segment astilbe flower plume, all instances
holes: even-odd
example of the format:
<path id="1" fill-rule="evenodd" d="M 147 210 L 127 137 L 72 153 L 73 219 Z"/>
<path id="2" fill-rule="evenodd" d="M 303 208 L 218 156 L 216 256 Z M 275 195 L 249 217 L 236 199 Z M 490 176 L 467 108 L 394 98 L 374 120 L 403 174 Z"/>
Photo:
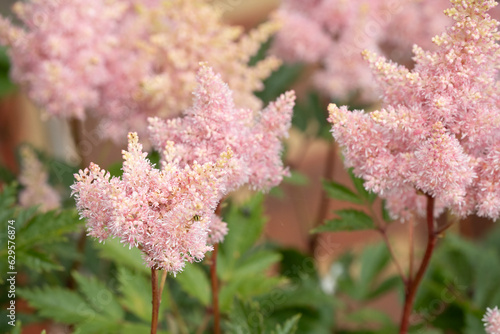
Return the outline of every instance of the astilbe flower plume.
<path id="1" fill-rule="evenodd" d="M 281 140 L 287 137 L 293 111 L 295 96 L 293 90 L 282 95 L 263 110 L 258 112 L 237 107 L 234 102 L 232 92 L 227 84 L 223 82 L 221 75 L 215 74 L 213 68 L 203 65 L 198 72 L 198 86 L 194 93 L 193 106 L 185 111 L 181 117 L 173 119 L 164 120 L 157 118 L 149 118 L 149 130 L 152 143 L 158 151 L 163 152 L 167 142 L 172 141 L 178 148 L 179 155 L 172 156 L 164 154 L 163 158 L 167 161 L 176 160 L 181 166 L 190 164 L 195 161 L 202 163 L 214 161 L 223 149 L 230 147 L 234 155 L 231 161 L 233 165 L 232 172 L 226 179 L 226 187 L 229 192 L 235 190 L 244 184 L 248 184 L 255 189 L 262 190 L 267 190 L 279 184 L 288 171 L 283 165 L 281 158 L 282 145 Z"/>
<path id="2" fill-rule="evenodd" d="M 384 92 L 382 109 L 369 113 L 358 111 L 349 112 L 346 107 L 338 108 L 335 104 L 329 107 L 333 135 L 344 151 L 346 165 L 354 167 L 354 172 L 365 180 L 365 187 L 386 199 L 391 214 L 395 217 L 407 217 L 413 212 L 421 212 L 425 205 L 424 193 L 436 198 L 439 208 L 449 208 L 457 214 L 462 216 L 472 213 L 495 219 L 500 216 L 500 168 L 500 122 L 498 72 L 500 61 L 498 22 L 492 19 L 486 12 L 496 5 L 496 1 L 463 0 L 451 0 L 453 7 L 444 12 L 456 22 L 441 35 L 434 37 L 433 41 L 437 47 L 436 51 L 424 51 L 415 45 L 415 68 L 410 71 L 368 51 L 364 55 L 377 77 Z"/>
<path id="3" fill-rule="evenodd" d="M 19 204 L 23 207 L 39 206 L 40 211 L 45 212 L 59 208 L 61 201 L 59 193 L 48 183 L 48 173 L 40 161 L 37 157 L 35 152 L 29 146 L 23 146 L 20 151 L 21 161 L 21 171 L 18 178 L 21 185 L 24 187 L 19 194 Z"/>
<path id="4" fill-rule="evenodd" d="M 227 25 L 222 22 L 221 13 L 205 0 L 150 0 L 146 2 L 137 0 L 91 0 L 87 1 L 71 0 L 32 0 L 14 5 L 14 12 L 24 25 L 20 28 L 0 16 L 0 44 L 7 45 L 12 63 L 12 78 L 26 89 L 29 96 L 50 115 L 83 119 L 88 110 L 101 121 L 102 137 L 109 137 L 119 142 L 129 130 L 144 132 L 147 126 L 146 120 L 148 116 L 174 117 L 190 105 L 192 91 L 196 85 L 195 74 L 199 61 L 208 61 L 223 77 L 235 92 L 235 100 L 239 106 L 258 110 L 262 104 L 252 93 L 263 88 L 262 80 L 281 64 L 277 58 L 270 56 L 252 66 L 247 65 L 250 59 L 268 37 L 280 27 L 276 20 L 265 23 L 248 33 L 244 33 L 242 28 Z"/>
<path id="5" fill-rule="evenodd" d="M 193 106 L 185 111 L 180 118 L 164 120 L 157 118 L 149 118 L 149 131 L 151 141 L 157 150 L 164 153 L 161 158 L 167 162 L 185 166 L 196 162 L 203 163 L 215 161 L 221 152 L 229 147 L 234 154 L 230 162 L 231 167 L 225 178 L 225 191 L 230 192 L 248 183 L 252 188 L 265 191 L 279 184 L 288 171 L 283 165 L 281 158 L 282 145 L 281 140 L 286 137 L 291 121 L 295 97 L 293 91 L 284 94 L 262 111 L 255 112 L 250 109 L 237 108 L 233 100 L 232 92 L 219 74 L 215 74 L 212 68 L 203 65 L 198 72 L 198 86 L 194 93 Z M 227 233 L 227 225 L 218 217 L 214 217 L 210 235 L 212 243 L 221 242 Z M 171 154 L 167 146 L 176 144 L 176 154 Z"/>
<path id="6" fill-rule="evenodd" d="M 288 62 L 302 62 L 317 65 L 313 77 L 314 86 L 335 99 L 347 100 L 357 92 L 359 101 L 372 104 L 378 97 L 379 91 L 371 73 L 361 56 L 361 52 L 366 49 L 400 61 L 411 63 L 411 45 L 415 43 L 428 47 L 430 38 L 442 30 L 449 19 L 441 14 L 449 2 L 445 0 L 406 0 L 402 1 L 382 0 L 284 0 L 278 14 L 284 25 L 283 29 L 277 34 L 273 44 L 273 52 Z"/>
<path id="7" fill-rule="evenodd" d="M 487 311 L 482 320 L 484 322 L 485 328 L 487 334 L 500 334 L 500 312 L 497 307 L 493 308 L 494 309 L 487 308 Z"/>
<path id="8" fill-rule="evenodd" d="M 124 243 L 142 250 L 147 265 L 155 269 L 163 269 L 174 274 L 182 270 L 186 261 L 191 262 L 202 259 L 207 251 L 212 250 L 209 240 L 209 228 L 220 194 L 225 192 L 223 178 L 228 169 L 231 152 L 227 150 L 221 153 L 217 161 L 201 164 L 195 163 L 181 167 L 173 163 L 164 162 L 161 169 L 156 169 L 148 160 L 136 133 L 129 133 L 128 151 L 123 151 L 123 178 L 111 177 L 109 173 L 92 162 L 89 168 L 75 174 L 76 181 L 72 188 L 81 217 L 86 218 L 89 235 L 103 241 L 110 237 L 118 237 Z M 171 152 L 176 149 L 170 142 L 169 148 Z M 217 232 L 213 232 L 210 238 L 217 238 Z"/>

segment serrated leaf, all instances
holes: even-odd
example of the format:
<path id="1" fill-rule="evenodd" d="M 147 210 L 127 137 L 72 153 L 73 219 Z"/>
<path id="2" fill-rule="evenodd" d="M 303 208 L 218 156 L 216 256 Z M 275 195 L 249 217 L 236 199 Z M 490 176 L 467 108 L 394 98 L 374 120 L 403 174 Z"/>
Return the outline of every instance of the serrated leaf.
<path id="1" fill-rule="evenodd" d="M 59 287 L 44 287 L 46 288 L 24 289 L 18 289 L 19 295 L 28 301 L 30 305 L 38 310 L 40 315 L 62 323 L 71 324 L 89 321 L 93 321 L 97 316 L 96 312 L 92 309 L 80 295 L 75 292 Z"/>
<path id="2" fill-rule="evenodd" d="M 207 276 L 203 270 L 197 264 L 187 263 L 183 271 L 177 275 L 177 281 L 181 286 L 184 291 L 189 295 L 195 298 L 201 302 L 204 306 L 208 306 L 211 300 L 211 289 L 209 280 Z"/>
<path id="3" fill-rule="evenodd" d="M 269 277 L 265 275 L 256 275 L 248 277 L 240 277 L 234 278 L 226 284 L 222 286 L 219 295 L 220 306 L 221 310 L 228 312 L 230 310 L 235 296 L 242 298 L 247 298 L 266 293 L 277 287 L 282 281 L 282 279 L 278 277 Z"/>
<path id="4" fill-rule="evenodd" d="M 59 271 L 63 269 L 63 266 L 55 262 L 46 254 L 38 252 L 34 249 L 30 249 L 22 253 L 22 255 L 20 258 L 25 266 L 37 273 L 50 271 L 55 270 Z"/>
<path id="5" fill-rule="evenodd" d="M 125 316 L 122 308 L 114 296 L 114 293 L 102 282 L 98 281 L 96 277 L 85 277 L 77 272 L 73 272 L 73 276 L 78 284 L 78 288 L 85 296 L 90 306 L 100 314 L 104 315 L 108 319 L 117 321 Z"/>
<path id="6" fill-rule="evenodd" d="M 104 243 L 100 243 L 94 240 L 94 246 L 98 251 L 100 256 L 104 258 L 114 262 L 114 263 L 122 265 L 127 268 L 144 273 L 144 274 L 149 275 L 151 270 L 145 265 L 143 260 L 141 254 L 140 250 L 136 248 L 131 248 L 127 247 L 120 243 L 118 239 L 107 239 Z"/>
<path id="7" fill-rule="evenodd" d="M 77 211 L 73 209 L 69 209 L 58 212 L 54 211 L 34 215 L 23 229 L 19 231 L 16 245 L 16 249 L 19 250 L 23 248 L 31 248 L 35 245 L 51 244 L 57 241 L 62 241 L 66 239 L 68 233 L 76 231 L 83 226 L 80 220 L 79 222 Z"/>
<path id="8" fill-rule="evenodd" d="M 121 333 L 120 328 L 120 324 L 116 320 L 99 316 L 99 317 L 90 321 L 85 322 L 75 325 L 74 334 L 110 334 Z"/>
<path id="9" fill-rule="evenodd" d="M 374 224 L 372 218 L 365 213 L 364 212 L 352 209 L 347 209 L 336 211 L 336 214 L 340 216 L 339 218 L 327 221 L 327 223 L 311 231 L 311 233 L 333 232 L 340 231 L 356 231 L 374 229 Z"/>
<path id="10" fill-rule="evenodd" d="M 363 204 L 363 201 L 352 191 L 346 187 L 333 181 L 322 180 L 323 187 L 326 191 L 329 197 L 335 199 L 349 202 L 357 204 Z"/>
<path id="11" fill-rule="evenodd" d="M 283 325 L 283 328 L 279 323 L 273 333 L 274 334 L 294 334 L 297 330 L 297 326 L 301 316 L 301 314 L 297 314 L 291 318 L 286 321 Z"/>
<path id="12" fill-rule="evenodd" d="M 135 273 L 123 267 L 118 267 L 118 273 L 119 289 L 122 295 L 121 302 L 123 307 L 141 319 L 147 322 L 150 320 L 152 309 L 152 299 L 151 294 L 150 281 L 142 275 L 138 273 Z"/>
<path id="13" fill-rule="evenodd" d="M 253 301 L 248 301 L 246 302 L 238 298 L 234 303 L 234 307 L 230 314 L 230 320 L 227 324 L 228 329 L 226 332 L 230 333 L 241 334 L 265 334 L 264 318 L 257 302 Z"/>

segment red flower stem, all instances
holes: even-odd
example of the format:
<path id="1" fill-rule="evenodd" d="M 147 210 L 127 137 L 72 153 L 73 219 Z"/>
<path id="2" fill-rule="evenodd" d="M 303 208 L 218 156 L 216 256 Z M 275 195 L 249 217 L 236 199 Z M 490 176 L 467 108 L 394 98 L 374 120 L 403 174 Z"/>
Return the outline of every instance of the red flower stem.
<path id="1" fill-rule="evenodd" d="M 438 235 L 435 231 L 434 226 L 434 200 L 431 196 L 427 195 L 427 221 L 428 237 L 426 249 L 424 256 L 416 275 L 413 279 L 411 278 L 406 286 L 405 301 L 400 327 L 399 334 L 407 334 L 410 324 L 410 317 L 413 309 L 413 305 L 417 290 L 428 267 L 436 244 Z"/>
<path id="2" fill-rule="evenodd" d="M 151 334 L 156 334 L 157 332 L 158 319 L 160 300 L 158 284 L 158 279 L 157 270 L 152 268 L 151 269 L 151 273 L 152 293 L 152 317 L 151 330 Z"/>
<path id="3" fill-rule="evenodd" d="M 212 296 L 212 310 L 214 318 L 214 334 L 220 334 L 220 317 L 218 289 L 218 281 L 216 269 L 217 262 L 218 246 L 217 242 L 214 246 L 214 249 L 212 253 L 210 267 L 211 282 Z"/>

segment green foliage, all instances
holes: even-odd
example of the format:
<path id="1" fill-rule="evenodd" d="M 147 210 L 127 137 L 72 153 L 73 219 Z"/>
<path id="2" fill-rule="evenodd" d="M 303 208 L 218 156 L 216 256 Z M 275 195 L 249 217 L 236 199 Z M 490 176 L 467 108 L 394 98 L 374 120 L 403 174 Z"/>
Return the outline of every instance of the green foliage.
<path id="1" fill-rule="evenodd" d="M 329 181 L 323 180 L 323 187 L 326 191 L 329 197 L 336 200 L 345 201 L 357 204 L 362 204 L 363 200 L 355 193 L 346 187 L 333 181 Z"/>
<path id="2" fill-rule="evenodd" d="M 497 226 L 483 241 L 472 242 L 450 233 L 443 239 L 434 255 L 423 283 L 417 295 L 415 306 L 416 319 L 420 321 L 420 326 L 431 327 L 454 333 L 460 333 L 471 334 L 484 332 L 484 327 L 481 320 L 487 307 L 491 308 L 500 304 L 500 269 L 498 265 L 500 261 L 500 249 L 498 241 L 500 237 L 500 231 Z"/>
<path id="3" fill-rule="evenodd" d="M 286 320 L 283 324 L 270 324 L 265 320 L 261 306 L 256 302 L 245 302 L 241 300 L 236 300 L 233 310 L 230 315 L 230 320 L 226 324 L 226 330 L 228 333 L 241 334 L 296 334 L 298 322 L 300 318 L 300 314 L 294 316 Z"/>
<path id="4" fill-rule="evenodd" d="M 255 95 L 263 101 L 265 105 L 275 100 L 282 94 L 291 89 L 291 83 L 298 79 L 301 74 L 303 70 L 303 65 L 297 64 L 290 65 L 284 64 L 277 70 L 270 75 L 264 82 L 264 89 L 255 93 Z"/>
<path id="5" fill-rule="evenodd" d="M 17 194 L 17 184 L 12 184 L 4 187 L 4 191 L 0 195 L 0 228 L 3 232 L 0 236 L 0 268 L 3 272 L 7 272 L 9 255 L 7 246 L 15 247 L 15 266 L 17 271 L 27 268 L 37 273 L 63 269 L 53 251 L 56 246 L 69 241 L 69 234 L 80 230 L 82 224 L 75 209 L 68 209 L 43 213 L 38 212 L 36 207 L 26 209 L 15 206 Z M 7 234 L 8 230 L 15 230 L 15 234 Z M 13 221 L 12 225 L 9 221 Z"/>
<path id="6" fill-rule="evenodd" d="M 13 92 L 17 88 L 10 79 L 10 61 L 7 55 L 7 51 L 5 47 L 0 47 L 0 97 L 3 97 Z"/>
<path id="7" fill-rule="evenodd" d="M 374 224 L 372 218 L 365 213 L 361 211 L 352 209 L 346 209 L 342 210 L 339 210 L 335 212 L 340 218 L 333 219 L 326 222 L 326 224 L 319 227 L 313 230 L 312 233 L 332 232 L 339 231 L 351 231 L 368 230 L 374 228 Z"/>
<path id="8" fill-rule="evenodd" d="M 329 141 L 333 140 L 332 136 L 330 132 L 331 126 L 327 121 L 328 116 L 327 111 L 328 100 L 324 99 L 316 92 L 313 91 L 308 93 L 305 98 L 299 99 L 294 109 L 294 113 L 292 123 L 295 127 L 304 132 L 309 133 L 314 136 L 325 139 Z"/>
<path id="9" fill-rule="evenodd" d="M 385 293 L 403 284 L 398 276 L 384 275 L 392 264 L 390 254 L 384 243 L 379 244 L 371 245 L 365 248 L 359 257 L 354 257 L 350 252 L 341 257 L 339 263 L 342 267 L 342 273 L 339 278 L 338 282 L 339 290 L 354 299 L 362 301 L 371 301 L 376 299 Z M 353 267 L 360 266 L 360 273 L 356 276 L 353 275 Z"/>
<path id="10" fill-rule="evenodd" d="M 210 281 L 205 271 L 199 265 L 187 263 L 182 273 L 178 274 L 178 281 L 184 291 L 189 295 L 195 298 L 200 301 L 203 306 L 208 306 L 211 301 Z"/>
<path id="11" fill-rule="evenodd" d="M 67 288 L 46 286 L 42 288 L 27 288 L 19 289 L 19 294 L 28 301 L 30 305 L 38 310 L 40 316 L 54 320 L 58 322 L 75 326 L 75 333 L 87 334 L 114 333 L 139 333 L 148 332 L 150 327 L 149 323 L 151 318 L 151 297 L 150 282 L 145 275 L 135 273 L 119 266 L 117 288 L 120 294 L 103 282 L 92 276 L 86 276 L 74 271 L 73 276 L 77 282 L 78 290 L 74 291 Z M 165 300 L 161 305 L 160 313 L 165 310 L 168 304 Z"/>

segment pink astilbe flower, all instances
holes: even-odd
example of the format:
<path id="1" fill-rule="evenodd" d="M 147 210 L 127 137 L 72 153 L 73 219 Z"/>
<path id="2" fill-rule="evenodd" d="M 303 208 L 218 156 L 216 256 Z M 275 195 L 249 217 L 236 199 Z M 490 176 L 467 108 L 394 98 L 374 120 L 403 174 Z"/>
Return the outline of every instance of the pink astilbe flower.
<path id="1" fill-rule="evenodd" d="M 278 14 L 285 27 L 277 34 L 273 44 L 273 52 L 288 62 L 318 63 L 320 65 L 313 75 L 313 84 L 320 90 L 336 99 L 347 100 L 356 92 L 359 102 L 372 103 L 377 99 L 380 92 L 374 79 L 360 53 L 366 49 L 405 63 L 411 63 L 411 47 L 415 42 L 428 48 L 430 38 L 443 29 L 446 24 L 450 22 L 449 18 L 441 14 L 443 9 L 450 3 L 446 0 L 405 0 L 401 1 L 383 0 L 320 0 L 308 1 L 284 0 Z"/>
<path id="2" fill-rule="evenodd" d="M 11 58 L 13 79 L 25 88 L 30 98 L 43 108 L 47 114 L 51 115 L 83 119 L 87 111 L 100 120 L 102 136 L 121 141 L 129 130 L 145 132 L 148 116 L 174 117 L 189 106 L 192 92 L 196 85 L 195 73 L 200 61 L 208 61 L 224 78 L 235 92 L 235 99 L 238 106 L 258 110 L 262 104 L 252 93 L 263 88 L 262 80 L 280 65 L 278 58 L 270 56 L 252 66 L 247 65 L 250 59 L 269 36 L 279 28 L 279 23 L 275 20 L 263 24 L 248 33 L 244 33 L 243 29 L 224 24 L 218 11 L 204 0 L 171 0 L 167 1 L 153 0 L 145 2 L 137 0 L 86 1 L 72 0 L 56 1 L 31 0 L 17 3 L 13 10 L 24 24 L 21 29 L 0 16 L 0 43 L 8 46 Z"/>
<path id="3" fill-rule="evenodd" d="M 482 320 L 484 323 L 485 329 L 487 334 L 500 334 L 500 312 L 497 307 L 493 308 L 494 309 L 487 308 L 487 311 Z"/>
<path id="4" fill-rule="evenodd" d="M 40 211 L 44 212 L 56 209 L 60 207 L 61 200 L 58 192 L 53 187 L 48 184 L 48 174 L 44 167 L 38 159 L 35 153 L 31 148 L 25 146 L 21 148 L 21 172 L 19 176 L 19 182 L 24 188 L 19 195 L 19 204 L 23 207 L 39 206 Z"/>
<path id="5" fill-rule="evenodd" d="M 365 187 L 386 199 L 392 216 L 405 218 L 412 213 L 422 211 L 426 199 L 416 191 L 435 197 L 438 203 L 436 213 L 447 207 L 462 216 L 475 212 L 479 215 L 495 219 L 500 216 L 500 171 L 498 164 L 500 157 L 500 133 L 499 86 L 496 80 L 500 63 L 499 35 L 496 22 L 486 12 L 496 5 L 495 1 L 451 0 L 453 7 L 445 13 L 457 22 L 443 34 L 432 39 L 438 48 L 433 53 L 414 46 L 415 66 L 411 71 L 379 57 L 368 51 L 363 54 L 377 77 L 378 83 L 384 91 L 382 109 L 369 113 L 359 111 L 349 112 L 346 107 L 338 108 L 335 104 L 329 107 L 333 135 L 344 150 L 346 165 L 354 167 L 354 172 L 365 179 Z"/>
<path id="6" fill-rule="evenodd" d="M 221 76 L 213 71 L 210 67 L 202 66 L 198 73 L 198 87 L 195 91 L 193 106 L 185 111 L 182 117 L 168 120 L 153 118 L 149 120 L 150 124 L 149 128 L 151 141 L 158 151 L 163 152 L 168 141 L 173 141 L 178 149 L 178 154 L 174 156 L 164 155 L 166 161 L 176 160 L 181 166 L 190 164 L 195 161 L 202 163 L 214 161 L 223 150 L 230 147 L 234 155 L 231 161 L 232 167 L 232 173 L 227 175 L 226 186 L 228 192 L 232 191 L 247 183 L 255 189 L 266 190 L 280 183 L 283 175 L 287 174 L 287 169 L 282 166 L 281 155 L 282 148 L 281 139 L 286 138 L 291 121 L 295 97 L 293 92 L 285 93 L 263 110 L 256 113 L 249 109 L 237 108 L 233 100 L 232 93 L 227 84 L 223 82 Z"/>
<path id="7" fill-rule="evenodd" d="M 181 167 L 173 163 L 163 162 L 161 170 L 154 168 L 148 160 L 136 133 L 129 133 L 128 151 L 123 151 L 123 178 L 111 177 L 109 173 L 92 163 L 89 168 L 74 175 L 77 181 L 72 188 L 81 217 L 86 218 L 89 235 L 103 241 L 111 236 L 120 238 L 122 242 L 132 247 L 137 247 L 142 250 L 147 264 L 152 268 L 165 270 L 175 274 L 182 270 L 186 261 L 191 262 L 201 260 L 206 252 L 212 250 L 210 243 L 213 238 L 217 238 L 218 231 L 223 228 L 218 221 L 213 222 L 213 213 L 218 202 L 220 194 L 225 192 L 223 178 L 227 170 L 230 151 L 223 152 L 217 161 L 201 164 L 195 163 Z M 211 224 L 216 226 L 214 230 L 208 238 Z M 175 149 L 172 144 L 168 146 L 171 151 Z"/>

